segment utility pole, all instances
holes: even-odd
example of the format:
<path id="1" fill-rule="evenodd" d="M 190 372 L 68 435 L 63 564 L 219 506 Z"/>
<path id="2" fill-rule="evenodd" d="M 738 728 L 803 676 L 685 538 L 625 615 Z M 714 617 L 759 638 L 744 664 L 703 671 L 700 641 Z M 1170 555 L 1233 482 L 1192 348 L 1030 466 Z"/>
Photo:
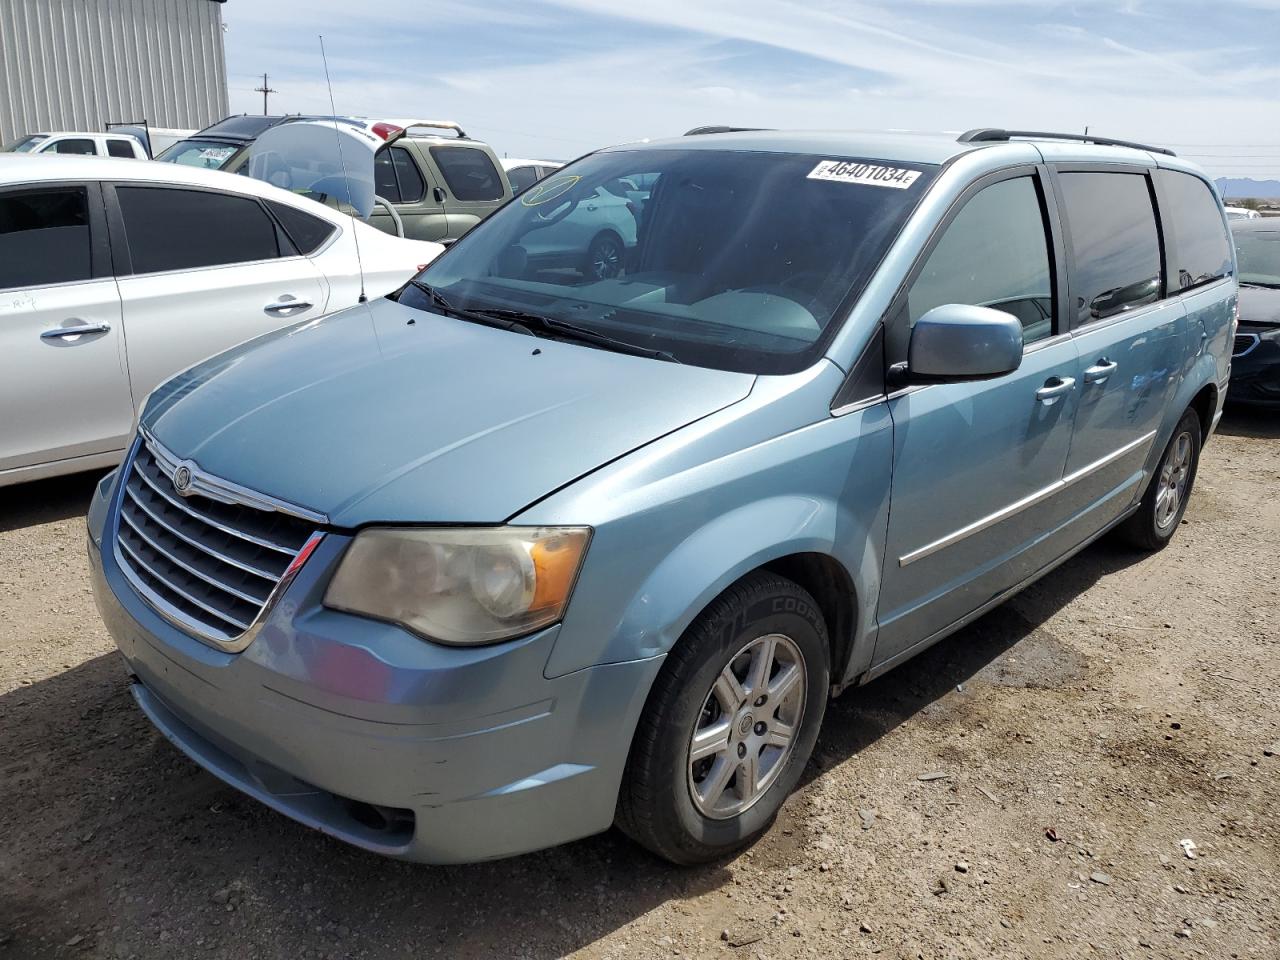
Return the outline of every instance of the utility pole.
<path id="1" fill-rule="evenodd" d="M 262 85 L 254 90 L 263 94 L 263 116 L 268 115 L 268 95 L 277 91 L 268 86 L 268 74 L 264 72 L 262 76 Z"/>

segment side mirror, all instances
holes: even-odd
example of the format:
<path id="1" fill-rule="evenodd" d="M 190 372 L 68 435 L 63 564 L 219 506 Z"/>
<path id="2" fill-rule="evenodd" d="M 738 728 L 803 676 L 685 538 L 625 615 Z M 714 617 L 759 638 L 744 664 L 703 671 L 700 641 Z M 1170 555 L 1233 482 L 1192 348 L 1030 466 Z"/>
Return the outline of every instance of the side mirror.
<path id="1" fill-rule="evenodd" d="M 982 380 L 1002 376 L 1019 369 L 1023 353 L 1023 329 L 1019 320 L 1011 314 L 985 307 L 959 304 L 947 304 L 933 308 L 918 319 L 912 329 L 909 343 L 907 363 L 895 371 L 903 385 Z"/>

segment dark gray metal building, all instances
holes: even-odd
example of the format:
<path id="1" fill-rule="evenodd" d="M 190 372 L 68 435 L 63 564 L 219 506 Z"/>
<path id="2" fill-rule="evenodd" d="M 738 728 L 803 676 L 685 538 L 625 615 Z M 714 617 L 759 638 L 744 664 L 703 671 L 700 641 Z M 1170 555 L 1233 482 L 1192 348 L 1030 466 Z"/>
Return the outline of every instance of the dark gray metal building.
<path id="1" fill-rule="evenodd" d="M 228 114 L 221 0 L 0 0 L 0 144 L 30 132 L 58 130 L 101 130 L 106 122 L 145 120 L 158 127 L 202 128 Z"/>

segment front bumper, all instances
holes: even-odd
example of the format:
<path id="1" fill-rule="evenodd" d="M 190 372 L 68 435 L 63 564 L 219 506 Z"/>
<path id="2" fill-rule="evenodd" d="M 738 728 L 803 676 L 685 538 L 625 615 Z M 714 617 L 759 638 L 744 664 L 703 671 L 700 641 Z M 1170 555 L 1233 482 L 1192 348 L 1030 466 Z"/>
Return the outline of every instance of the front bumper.
<path id="1" fill-rule="evenodd" d="M 160 731 L 190 757 L 221 779 L 304 824 L 380 854 L 433 863 L 464 862 L 508 856 L 573 840 L 609 828 L 634 726 L 662 658 L 601 665 L 549 680 L 543 675 L 559 626 L 520 640 L 487 647 L 453 648 L 426 643 L 397 628 L 325 609 L 319 604 L 330 571 L 348 538 L 329 534 L 270 613 L 254 643 L 238 655 L 216 650 L 187 635 L 156 614 L 126 581 L 114 558 L 115 508 L 102 488 L 90 512 L 89 550 L 96 603 L 129 668 L 135 700 Z"/>
<path id="2" fill-rule="evenodd" d="M 1256 337 L 1256 342 L 1243 353 L 1233 356 L 1228 398 L 1231 402 L 1271 406 L 1280 406 L 1280 326 L 1270 326 L 1242 323 L 1237 332 L 1237 337 Z"/>

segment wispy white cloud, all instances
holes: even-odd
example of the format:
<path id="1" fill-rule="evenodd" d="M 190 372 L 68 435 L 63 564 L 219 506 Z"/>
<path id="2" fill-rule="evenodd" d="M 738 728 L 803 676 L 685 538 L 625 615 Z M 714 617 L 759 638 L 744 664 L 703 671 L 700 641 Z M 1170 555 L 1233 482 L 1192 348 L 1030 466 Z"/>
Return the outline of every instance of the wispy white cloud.
<path id="1" fill-rule="evenodd" d="M 491 0 L 487 2 L 387 0 L 356 9 L 346 0 L 277 0 L 226 6 L 233 105 L 254 109 L 251 74 L 270 69 L 278 108 L 315 112 L 329 109 L 314 34 L 326 34 L 338 109 L 370 116 L 451 116 L 512 153 L 571 156 L 603 143 L 676 133 L 702 122 L 728 122 L 756 126 L 952 129 L 988 125 L 1101 130 L 1115 135 L 1203 143 L 1280 143 L 1273 90 L 1280 75 L 1272 47 L 1280 32 L 1280 0 L 1226 0 L 1210 10 L 1186 0 L 1117 3 L 1098 0 L 901 0 L 893 5 L 844 0 L 652 0 L 622 5 L 613 0 Z M 1240 172 L 1263 173 L 1263 161 L 1228 157 Z"/>

